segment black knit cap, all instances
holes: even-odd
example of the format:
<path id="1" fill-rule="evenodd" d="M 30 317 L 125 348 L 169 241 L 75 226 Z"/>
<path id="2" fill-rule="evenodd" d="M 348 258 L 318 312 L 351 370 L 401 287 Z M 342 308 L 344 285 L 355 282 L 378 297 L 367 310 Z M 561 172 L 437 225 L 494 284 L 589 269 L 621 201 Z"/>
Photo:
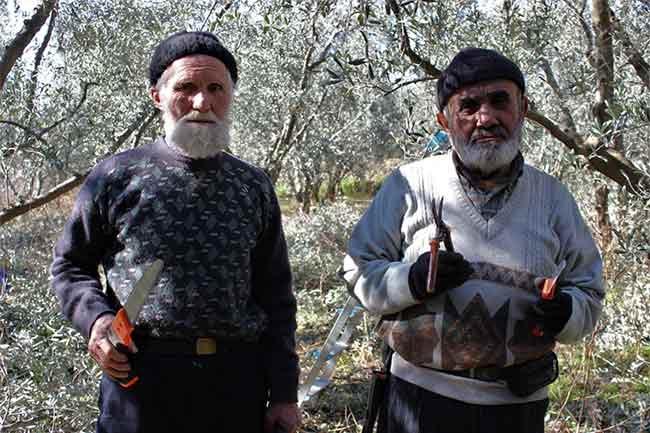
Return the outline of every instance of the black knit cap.
<path id="1" fill-rule="evenodd" d="M 216 58 L 224 64 L 228 70 L 234 83 L 236 83 L 238 78 L 237 67 L 236 61 L 232 55 L 220 42 L 214 34 L 207 32 L 202 32 L 194 31 L 192 32 L 182 31 L 173 34 L 161 42 L 156 48 L 151 59 L 149 67 L 149 78 L 151 86 L 155 86 L 161 76 L 168 67 L 176 60 L 183 57 L 191 55 L 200 54 L 208 55 Z"/>
<path id="2" fill-rule="evenodd" d="M 451 96 L 462 87 L 484 81 L 503 79 L 512 81 L 525 93 L 525 80 L 520 68 L 512 61 L 496 51 L 489 49 L 471 47 L 463 49 L 454 57 L 448 66 L 442 73 L 437 82 L 437 104 L 441 112 L 447 104 Z"/>

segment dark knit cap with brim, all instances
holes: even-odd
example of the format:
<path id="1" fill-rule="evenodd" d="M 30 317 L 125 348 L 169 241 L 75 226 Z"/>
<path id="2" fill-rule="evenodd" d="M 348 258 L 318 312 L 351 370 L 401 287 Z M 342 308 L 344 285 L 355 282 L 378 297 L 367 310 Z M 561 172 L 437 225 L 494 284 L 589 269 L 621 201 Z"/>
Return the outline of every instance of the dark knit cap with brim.
<path id="1" fill-rule="evenodd" d="M 463 87 L 484 81 L 503 79 L 512 81 L 525 93 L 525 79 L 519 67 L 512 61 L 496 51 L 490 49 L 476 48 L 465 48 L 458 53 L 443 72 L 437 82 L 437 102 L 439 110 L 442 111 L 453 94 Z"/>
<path id="2" fill-rule="evenodd" d="M 149 70 L 149 78 L 151 86 L 155 86 L 163 73 L 175 60 L 186 56 L 200 54 L 211 56 L 216 58 L 222 62 L 228 70 L 234 83 L 236 83 L 238 78 L 237 65 L 233 56 L 220 42 L 216 36 L 208 32 L 191 32 L 181 31 L 170 36 L 161 42 L 156 48 L 151 59 Z"/>

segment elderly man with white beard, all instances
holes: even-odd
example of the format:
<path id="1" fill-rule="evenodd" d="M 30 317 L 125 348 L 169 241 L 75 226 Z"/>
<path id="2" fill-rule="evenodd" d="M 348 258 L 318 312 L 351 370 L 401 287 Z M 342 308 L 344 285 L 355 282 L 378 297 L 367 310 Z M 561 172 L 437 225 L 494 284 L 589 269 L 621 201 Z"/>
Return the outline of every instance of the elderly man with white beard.
<path id="1" fill-rule="evenodd" d="M 295 349 L 296 303 L 291 286 L 291 276 L 279 205 L 269 178 L 259 169 L 225 152 L 230 143 L 230 109 L 238 73 L 235 59 L 213 34 L 204 32 L 179 32 L 162 41 L 156 48 L 149 67 L 150 92 L 154 105 L 161 110 L 165 136 L 147 145 L 112 156 L 97 165 L 82 186 L 69 219 L 54 250 L 51 282 L 65 316 L 88 341 L 88 351 L 104 372 L 100 387 L 98 433 L 158 432 L 294 433 L 298 426 L 297 390 L 299 370 Z M 142 291 L 140 279 L 152 263 L 163 263 L 136 317 L 131 317 L 133 343 L 127 351 L 108 335 L 119 309 Z"/>
<path id="2" fill-rule="evenodd" d="M 351 235 L 342 271 L 356 297 L 370 311 L 383 317 L 378 330 L 388 348 L 383 395 L 369 400 L 374 413 L 379 412 L 378 431 L 386 433 L 436 433 L 543 432 L 548 402 L 548 385 L 558 377 L 558 362 L 553 350 L 556 343 L 575 343 L 594 330 L 604 294 L 601 257 L 571 194 L 554 178 L 524 163 L 520 148 L 523 122 L 528 108 L 524 77 L 518 66 L 496 51 L 478 48 L 461 49 L 441 75 L 437 84 L 438 122 L 451 138 L 452 152 L 407 164 L 397 169 L 386 180 Z M 447 231 L 450 235 L 436 254 L 434 246 Z M 375 420 L 369 420 L 363 433 L 370 431 Z"/>

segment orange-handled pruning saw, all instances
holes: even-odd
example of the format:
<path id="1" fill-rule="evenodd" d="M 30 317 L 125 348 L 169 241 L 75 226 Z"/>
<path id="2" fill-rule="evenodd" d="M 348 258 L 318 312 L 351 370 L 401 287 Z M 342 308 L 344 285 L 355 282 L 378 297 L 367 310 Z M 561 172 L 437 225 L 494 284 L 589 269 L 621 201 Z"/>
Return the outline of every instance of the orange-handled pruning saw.
<path id="1" fill-rule="evenodd" d="M 541 293 L 540 297 L 545 300 L 552 300 L 555 296 L 557 289 L 557 285 L 559 277 L 566 265 L 566 261 L 562 259 L 562 261 L 559 265 L 558 269 L 554 276 L 549 278 L 545 278 L 542 283 Z M 544 335 L 543 331 L 539 326 L 535 325 L 531 331 L 534 336 L 540 337 Z"/>
<path id="2" fill-rule="evenodd" d="M 163 267 L 163 261 L 157 258 L 144 272 L 141 278 L 137 281 L 124 306 L 120 309 L 112 322 L 108 332 L 109 341 L 113 344 L 118 351 L 125 354 L 137 351 L 132 336 L 135 320 L 145 303 L 148 294 L 155 285 L 159 275 Z M 128 377 L 116 379 L 122 387 L 128 388 L 134 385 L 139 379 L 137 375 L 131 370 Z"/>

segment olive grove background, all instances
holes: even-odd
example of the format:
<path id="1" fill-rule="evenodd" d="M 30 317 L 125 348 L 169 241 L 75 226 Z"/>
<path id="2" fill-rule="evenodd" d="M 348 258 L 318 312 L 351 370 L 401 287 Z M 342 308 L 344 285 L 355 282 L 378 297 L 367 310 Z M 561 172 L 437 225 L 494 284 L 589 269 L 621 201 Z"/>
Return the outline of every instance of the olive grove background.
<path id="1" fill-rule="evenodd" d="M 7 0 L 0 2 L 0 432 L 94 432 L 99 371 L 86 354 L 85 343 L 63 320 L 48 285 L 48 268 L 52 248 L 69 211 L 76 189 L 97 160 L 148 141 L 160 133 L 159 117 L 148 99 L 146 72 L 152 47 L 166 35 L 181 29 L 214 31 L 239 61 L 240 75 L 233 112 L 234 128 L 233 153 L 268 170 L 282 199 L 299 309 L 297 341 L 305 374 L 347 294 L 336 274 L 351 229 L 386 174 L 400 164 L 424 156 L 424 147 L 435 133 L 435 80 L 457 50 L 468 45 L 496 48 L 520 64 L 526 76 L 532 111 L 528 115 L 523 153 L 527 161 L 561 179 L 574 194 L 597 239 L 604 258 L 608 295 L 599 329 L 581 345 L 558 348 L 563 372 L 551 389 L 548 432 L 650 432 L 650 322 L 646 319 L 650 296 L 650 50 L 650 2 L 646 0 L 338 0 L 197 0 L 190 2 L 151 0 Z M 304 432 L 361 432 L 370 369 L 379 365 L 378 344 L 371 333 L 375 318 L 366 315 L 338 366 L 332 385 L 303 408 Z"/>

